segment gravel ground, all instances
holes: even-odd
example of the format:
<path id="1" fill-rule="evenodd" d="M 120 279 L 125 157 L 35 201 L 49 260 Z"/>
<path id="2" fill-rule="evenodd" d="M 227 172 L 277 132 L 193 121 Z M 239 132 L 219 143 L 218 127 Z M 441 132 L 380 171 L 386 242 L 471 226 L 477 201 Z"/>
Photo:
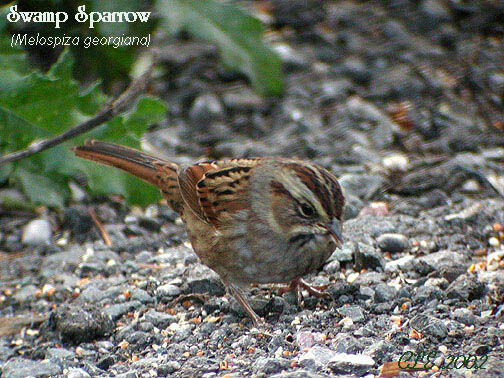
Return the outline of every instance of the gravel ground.
<path id="1" fill-rule="evenodd" d="M 435 0 L 392 2 L 271 0 L 245 3 L 269 26 L 268 38 L 284 59 L 287 89 L 283 98 L 263 99 L 254 94 L 243 76 L 227 72 L 218 59 L 217 51 L 204 43 L 183 38 L 167 43 L 163 53 L 164 73 L 153 89 L 169 104 L 167 122 L 152 128 L 145 146 L 179 162 L 234 156 L 296 156 L 318 162 L 338 175 L 347 195 L 343 244 L 320 271 L 306 278 L 311 283 L 327 286 L 330 300 L 305 296 L 299 305 L 291 292 L 280 296 L 270 287 L 251 287 L 252 306 L 268 323 L 263 329 L 255 329 L 236 301 L 226 295 L 217 275 L 201 264 L 191 248 L 180 220 L 165 204 L 153 205 L 145 209 L 128 207 L 117 198 L 89 199 L 78 184 L 73 185 L 74 201 L 62 211 L 38 208 L 36 213 L 0 210 L 0 370 L 3 377 L 48 376 L 88 377 L 93 376 L 148 377 L 279 376 L 283 377 L 378 376 L 383 364 L 423 353 L 445 369 L 414 372 L 414 376 L 487 377 L 504 376 L 504 59 L 504 7 L 493 1 L 462 2 Z M 477 356 L 477 367 L 448 369 L 452 355 Z M 105 244 L 90 217 L 92 207 L 110 236 L 111 245 Z"/>

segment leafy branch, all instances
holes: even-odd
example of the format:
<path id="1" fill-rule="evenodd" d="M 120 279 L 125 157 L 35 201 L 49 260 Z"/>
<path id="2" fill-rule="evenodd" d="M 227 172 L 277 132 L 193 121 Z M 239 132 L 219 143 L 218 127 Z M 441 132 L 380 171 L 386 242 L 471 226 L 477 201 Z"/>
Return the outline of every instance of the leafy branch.
<path id="1" fill-rule="evenodd" d="M 158 190 L 131 176 L 76 158 L 69 150 L 70 145 L 82 143 L 87 137 L 109 141 L 140 149 L 140 139 L 149 126 L 165 119 L 166 107 L 159 99 L 144 94 L 148 86 L 156 60 L 154 50 L 148 69 L 132 83 L 123 94 L 111 101 L 100 89 L 102 82 L 97 82 L 84 90 L 72 75 L 75 58 L 81 73 L 89 73 L 90 77 L 99 72 L 109 72 L 116 65 L 126 72 L 131 71 L 134 50 L 126 49 L 131 59 L 125 59 L 121 51 L 105 46 L 85 54 L 79 53 L 79 49 L 65 50 L 46 73 L 30 68 L 25 50 L 10 44 L 7 24 L 4 15 L 6 8 L 0 7 L 0 114 L 0 155 L 0 182 L 18 185 L 28 197 L 30 203 L 61 207 L 70 196 L 68 184 L 79 171 L 88 177 L 88 185 L 93 195 L 120 194 L 129 202 L 144 205 L 160 198 Z M 232 5 L 214 0 L 155 0 L 162 28 L 172 33 L 183 28 L 198 37 L 215 43 L 218 47 L 225 65 L 248 76 L 255 90 L 265 95 L 276 95 L 283 91 L 280 58 L 262 42 L 263 29 L 259 21 Z M 114 30 L 104 27 L 96 29 L 99 34 L 113 34 Z M 87 0 L 91 8 L 101 6 L 98 0 Z M 98 58 L 104 50 L 108 51 L 104 60 Z M 140 6 L 133 0 L 128 0 L 131 7 Z M 102 79 L 106 84 L 112 75 L 105 75 Z M 109 63 L 114 56 L 117 61 Z"/>
<path id="2" fill-rule="evenodd" d="M 0 165 L 16 161 L 55 146 L 93 129 L 98 126 L 110 120 L 130 107 L 133 101 L 142 93 L 146 90 L 151 77 L 154 66 L 157 60 L 155 51 L 153 48 L 151 62 L 147 69 L 140 76 L 134 80 L 126 90 L 118 97 L 103 107 L 91 118 L 54 137 L 40 140 L 31 144 L 28 148 L 5 155 L 0 158 Z M 0 111 L 8 112 L 8 110 L 0 106 Z"/>

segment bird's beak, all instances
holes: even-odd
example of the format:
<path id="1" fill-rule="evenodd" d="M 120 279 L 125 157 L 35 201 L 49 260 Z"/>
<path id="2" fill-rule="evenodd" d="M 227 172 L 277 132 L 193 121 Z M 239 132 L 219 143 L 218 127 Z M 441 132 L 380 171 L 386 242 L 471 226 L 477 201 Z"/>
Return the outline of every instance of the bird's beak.
<path id="1" fill-rule="evenodd" d="M 341 248 L 342 242 L 343 244 L 343 239 L 341 221 L 335 218 L 334 217 L 329 225 L 329 229 L 336 242 L 338 248 Z"/>

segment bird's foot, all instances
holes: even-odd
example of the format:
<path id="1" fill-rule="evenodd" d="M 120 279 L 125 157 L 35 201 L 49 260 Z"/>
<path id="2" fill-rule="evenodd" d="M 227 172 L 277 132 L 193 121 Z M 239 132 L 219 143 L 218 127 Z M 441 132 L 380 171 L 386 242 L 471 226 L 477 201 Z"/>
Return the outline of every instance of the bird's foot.
<path id="1" fill-rule="evenodd" d="M 298 303 L 301 303 L 302 299 L 302 295 L 301 290 L 304 289 L 308 291 L 308 293 L 319 298 L 330 298 L 329 294 L 325 293 L 326 286 L 313 286 L 308 284 L 307 282 L 300 278 L 292 280 L 288 286 L 282 287 L 278 289 L 279 296 L 287 292 L 294 290 L 296 290 L 296 292 Z"/>

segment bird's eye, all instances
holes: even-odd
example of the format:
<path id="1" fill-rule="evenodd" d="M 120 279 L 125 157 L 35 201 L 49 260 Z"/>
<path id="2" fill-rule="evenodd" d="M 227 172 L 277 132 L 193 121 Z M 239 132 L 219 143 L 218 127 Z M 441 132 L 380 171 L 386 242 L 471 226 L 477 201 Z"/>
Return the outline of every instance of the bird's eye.
<path id="1" fill-rule="evenodd" d="M 310 217 L 313 216 L 314 212 L 314 211 L 313 207 L 305 203 L 300 206 L 300 211 L 302 215 L 306 217 Z"/>

